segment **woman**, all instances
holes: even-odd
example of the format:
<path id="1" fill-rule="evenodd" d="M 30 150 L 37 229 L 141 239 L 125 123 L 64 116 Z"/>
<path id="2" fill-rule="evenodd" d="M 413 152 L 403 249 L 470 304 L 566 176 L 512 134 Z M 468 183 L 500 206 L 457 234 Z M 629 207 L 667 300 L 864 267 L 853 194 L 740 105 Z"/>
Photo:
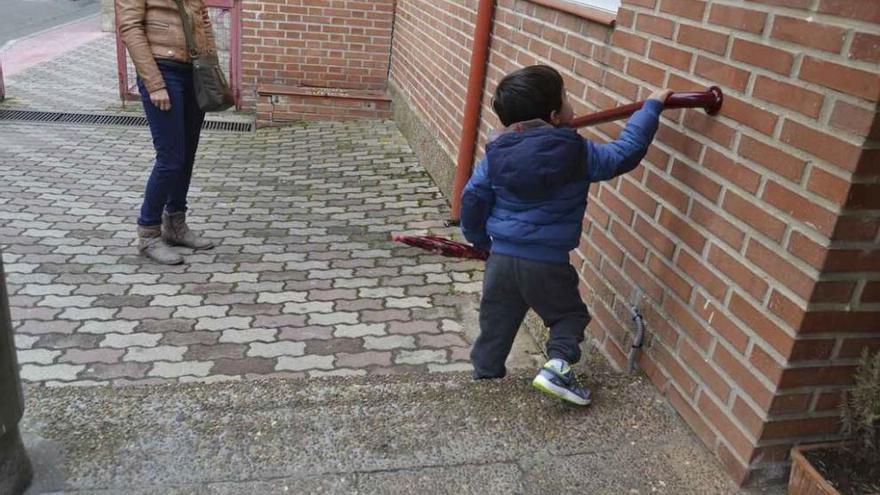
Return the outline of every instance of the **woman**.
<path id="1" fill-rule="evenodd" d="M 197 105 L 193 84 L 191 54 L 187 48 L 183 22 L 177 5 L 182 5 L 190 21 L 196 52 L 213 53 L 215 47 L 211 25 L 203 0 L 115 0 L 119 30 L 138 74 L 138 85 L 156 152 L 154 167 L 148 180 L 138 222 L 139 251 L 143 255 L 161 264 L 180 264 L 185 260 L 169 246 L 184 246 L 198 250 L 213 248 L 213 243 L 196 235 L 186 224 L 187 197 L 204 114 Z"/>

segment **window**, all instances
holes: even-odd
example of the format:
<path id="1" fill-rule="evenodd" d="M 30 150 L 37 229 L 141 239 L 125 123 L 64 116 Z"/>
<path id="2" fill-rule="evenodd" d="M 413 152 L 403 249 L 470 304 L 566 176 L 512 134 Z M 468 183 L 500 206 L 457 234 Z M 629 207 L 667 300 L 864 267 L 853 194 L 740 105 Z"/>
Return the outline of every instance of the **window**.
<path id="1" fill-rule="evenodd" d="M 618 10 L 621 4 L 621 0 L 567 0 L 573 3 L 578 4 L 598 9 L 612 13 L 617 13 Z"/>

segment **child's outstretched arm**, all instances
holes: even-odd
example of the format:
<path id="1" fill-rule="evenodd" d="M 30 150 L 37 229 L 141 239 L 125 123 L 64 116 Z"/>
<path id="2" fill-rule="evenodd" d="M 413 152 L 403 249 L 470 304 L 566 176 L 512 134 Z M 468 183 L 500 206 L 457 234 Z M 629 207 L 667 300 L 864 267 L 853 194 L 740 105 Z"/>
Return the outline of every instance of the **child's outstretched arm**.
<path id="1" fill-rule="evenodd" d="M 474 172 L 463 192 L 460 212 L 461 228 L 466 239 L 476 247 L 488 251 L 491 246 L 491 240 L 486 231 L 486 224 L 495 201 L 495 195 L 490 183 L 488 175 L 488 165 L 485 158 L 475 167 Z"/>
<path id="2" fill-rule="evenodd" d="M 587 140 L 587 175 L 589 183 L 608 180 L 632 170 L 637 166 L 645 155 L 653 139 L 658 127 L 660 114 L 664 107 L 664 102 L 671 92 L 670 90 L 661 90 L 652 94 L 639 111 L 632 115 L 618 139 L 606 144 L 597 144 Z"/>

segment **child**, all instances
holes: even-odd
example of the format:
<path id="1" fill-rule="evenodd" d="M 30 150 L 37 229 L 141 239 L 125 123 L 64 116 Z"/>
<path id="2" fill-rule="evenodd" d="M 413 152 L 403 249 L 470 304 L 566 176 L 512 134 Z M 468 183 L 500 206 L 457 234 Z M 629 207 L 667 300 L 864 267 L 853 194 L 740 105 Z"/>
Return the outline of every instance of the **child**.
<path id="1" fill-rule="evenodd" d="M 501 378 L 506 375 L 505 362 L 517 332 L 529 308 L 533 308 L 551 330 L 546 352 L 550 359 L 533 379 L 533 386 L 544 392 L 578 405 L 589 405 L 592 392 L 578 384 L 571 368 L 581 357 L 579 344 L 584 340 L 585 329 L 591 318 L 579 294 L 577 273 L 569 263 L 569 252 L 579 245 L 589 185 L 594 182 L 608 180 L 634 169 L 644 156 L 657 130 L 659 117 L 670 90 L 657 91 L 630 120 L 618 140 L 602 145 L 585 140 L 568 125 L 574 117 L 560 74 L 549 66 L 530 66 L 508 75 L 499 84 L 495 92 L 493 107 L 506 129 L 493 136 L 486 148 L 486 156 L 478 165 L 462 195 L 461 226 L 466 238 L 477 247 L 492 251 L 486 266 L 480 310 L 480 334 L 471 351 L 475 379 Z"/>

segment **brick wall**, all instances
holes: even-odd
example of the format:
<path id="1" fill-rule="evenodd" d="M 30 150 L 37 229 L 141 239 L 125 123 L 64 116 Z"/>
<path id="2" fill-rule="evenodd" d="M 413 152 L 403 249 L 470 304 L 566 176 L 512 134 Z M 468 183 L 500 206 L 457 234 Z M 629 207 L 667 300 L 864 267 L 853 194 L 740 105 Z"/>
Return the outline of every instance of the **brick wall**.
<path id="1" fill-rule="evenodd" d="M 880 77 L 878 66 L 880 3 L 838 0 L 624 0 L 615 29 L 523 0 L 498 0 L 480 138 L 499 123 L 489 107 L 491 92 L 502 75 L 525 64 L 550 63 L 561 70 L 578 114 L 643 99 L 654 87 L 695 90 L 714 84 L 724 87 L 727 100 L 720 116 L 708 117 L 699 110 L 665 111 L 657 139 L 642 166 L 631 174 L 592 188 L 583 243 L 571 259 L 582 275 L 583 291 L 595 318 L 589 329 L 605 354 L 621 367 L 631 340 L 626 305 L 636 285 L 646 292 L 641 304 L 652 338 L 640 362 L 652 380 L 738 482 L 783 478 L 790 444 L 833 438 L 839 431 L 835 407 L 861 348 L 880 348 L 880 237 L 878 231 L 880 157 L 878 152 Z M 394 83 L 453 157 L 457 147 L 476 1 L 399 0 L 391 74 Z M 622 126 L 614 122 L 585 131 L 584 135 L 601 141 L 617 136 Z"/>
<path id="2" fill-rule="evenodd" d="M 384 96 L 387 82 L 394 12 L 394 0 L 245 0 L 243 4 L 242 57 L 242 85 L 243 105 L 246 110 L 257 110 L 258 123 L 267 123 L 305 118 L 338 118 L 368 116 L 388 116 L 390 107 Z"/>
<path id="3" fill-rule="evenodd" d="M 441 147 L 452 157 L 456 157 L 460 136 L 468 79 L 470 55 L 478 0 L 398 0 L 396 13 L 391 74 L 392 80 L 420 114 L 426 126 L 434 133 Z"/>

